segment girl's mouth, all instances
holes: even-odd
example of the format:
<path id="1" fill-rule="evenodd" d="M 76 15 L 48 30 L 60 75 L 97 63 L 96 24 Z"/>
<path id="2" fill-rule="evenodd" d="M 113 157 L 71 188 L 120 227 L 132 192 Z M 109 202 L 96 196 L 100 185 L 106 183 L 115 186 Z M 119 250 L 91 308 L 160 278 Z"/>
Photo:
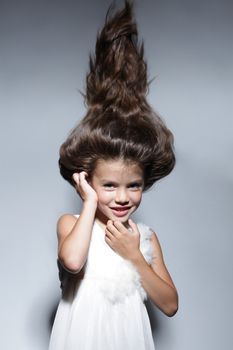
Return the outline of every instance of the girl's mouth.
<path id="1" fill-rule="evenodd" d="M 131 207 L 115 207 L 111 208 L 111 209 L 114 215 L 118 217 L 122 217 L 128 214 L 129 211 Z"/>

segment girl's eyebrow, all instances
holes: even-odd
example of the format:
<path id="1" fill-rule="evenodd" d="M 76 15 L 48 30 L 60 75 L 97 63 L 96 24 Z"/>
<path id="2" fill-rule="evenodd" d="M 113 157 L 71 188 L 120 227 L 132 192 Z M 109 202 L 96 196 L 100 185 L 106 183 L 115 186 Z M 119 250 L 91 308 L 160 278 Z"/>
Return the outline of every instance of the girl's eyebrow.
<path id="1" fill-rule="evenodd" d="M 141 178 L 136 179 L 130 180 L 130 184 L 132 182 L 143 182 L 143 179 Z"/>
<path id="2" fill-rule="evenodd" d="M 143 183 L 143 179 L 139 178 L 131 180 L 127 183 Z M 106 179 L 101 179 L 101 182 L 104 182 L 102 183 L 107 182 L 117 184 L 118 182 L 114 180 Z"/>
<path id="3" fill-rule="evenodd" d="M 116 183 L 118 182 L 110 179 L 101 179 L 100 181 L 103 183 L 109 182 L 112 183 Z"/>

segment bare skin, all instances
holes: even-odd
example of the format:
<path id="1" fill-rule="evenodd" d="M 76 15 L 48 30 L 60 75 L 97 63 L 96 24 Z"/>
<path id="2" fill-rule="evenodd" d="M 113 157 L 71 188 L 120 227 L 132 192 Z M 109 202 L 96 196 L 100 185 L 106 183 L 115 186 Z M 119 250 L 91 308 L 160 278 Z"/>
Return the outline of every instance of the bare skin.
<path id="1" fill-rule="evenodd" d="M 98 200 L 95 192 L 85 179 L 86 173 L 82 172 L 82 173 L 73 175 L 76 183 L 76 188 L 78 192 L 83 200 L 83 206 L 78 221 L 73 215 L 65 214 L 60 217 L 57 224 L 58 246 L 58 255 L 59 259 L 66 269 L 73 273 L 78 273 L 82 268 L 86 261 L 87 257 L 96 210 Z"/>
<path id="2" fill-rule="evenodd" d="M 58 246 L 58 255 L 59 259 L 66 269 L 75 274 L 79 273 L 86 262 L 94 221 L 97 220 L 105 232 L 105 241 L 116 253 L 132 263 L 140 274 L 142 285 L 153 303 L 167 316 L 172 316 L 178 311 L 178 294 L 174 284 L 164 262 L 162 251 L 157 235 L 153 232 L 151 238 L 151 242 L 153 249 L 153 261 L 151 266 L 147 263 L 139 248 L 140 244 L 140 234 L 136 224 L 130 219 L 130 215 L 135 211 L 140 204 L 143 188 L 143 175 L 141 170 L 136 164 L 126 164 L 120 160 L 109 161 L 100 161 L 97 165 L 92 178 L 88 183 L 86 179 L 87 174 L 83 172 L 79 174 L 75 173 L 73 177 L 76 183 L 76 189 L 83 201 L 83 206 L 80 215 L 78 219 L 72 215 L 66 214 L 60 217 L 57 224 Z M 131 230 L 130 235 L 128 230 L 130 227 Z"/>

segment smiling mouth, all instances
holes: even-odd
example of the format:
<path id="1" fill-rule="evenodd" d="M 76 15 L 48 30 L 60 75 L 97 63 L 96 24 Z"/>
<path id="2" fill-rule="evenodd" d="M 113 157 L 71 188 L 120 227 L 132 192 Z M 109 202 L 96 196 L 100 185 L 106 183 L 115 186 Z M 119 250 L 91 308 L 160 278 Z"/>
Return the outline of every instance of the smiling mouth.
<path id="1" fill-rule="evenodd" d="M 121 212 L 122 211 L 126 211 L 130 209 L 132 207 L 113 207 L 110 209 Z"/>
<path id="2" fill-rule="evenodd" d="M 117 217 L 123 217 L 127 215 L 128 215 L 129 211 L 132 208 L 130 207 L 112 207 L 111 209 L 113 214 Z"/>

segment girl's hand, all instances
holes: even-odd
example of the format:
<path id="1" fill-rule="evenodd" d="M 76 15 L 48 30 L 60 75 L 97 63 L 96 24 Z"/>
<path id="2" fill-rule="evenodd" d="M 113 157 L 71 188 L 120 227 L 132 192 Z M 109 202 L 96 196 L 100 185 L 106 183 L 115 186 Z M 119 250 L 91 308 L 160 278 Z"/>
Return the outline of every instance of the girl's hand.
<path id="1" fill-rule="evenodd" d="M 83 171 L 79 173 L 74 173 L 72 176 L 76 184 L 75 188 L 82 199 L 85 202 L 91 201 L 97 203 L 98 199 L 97 195 L 95 191 L 89 184 L 86 179 L 86 175 L 87 176 L 89 175 L 85 172 Z"/>
<path id="2" fill-rule="evenodd" d="M 129 224 L 132 230 L 127 229 L 121 222 L 109 220 L 106 227 L 105 232 L 105 240 L 108 245 L 117 253 L 124 258 L 128 260 L 133 260 L 140 252 L 140 233 L 138 229 L 136 224 L 130 219 Z"/>

